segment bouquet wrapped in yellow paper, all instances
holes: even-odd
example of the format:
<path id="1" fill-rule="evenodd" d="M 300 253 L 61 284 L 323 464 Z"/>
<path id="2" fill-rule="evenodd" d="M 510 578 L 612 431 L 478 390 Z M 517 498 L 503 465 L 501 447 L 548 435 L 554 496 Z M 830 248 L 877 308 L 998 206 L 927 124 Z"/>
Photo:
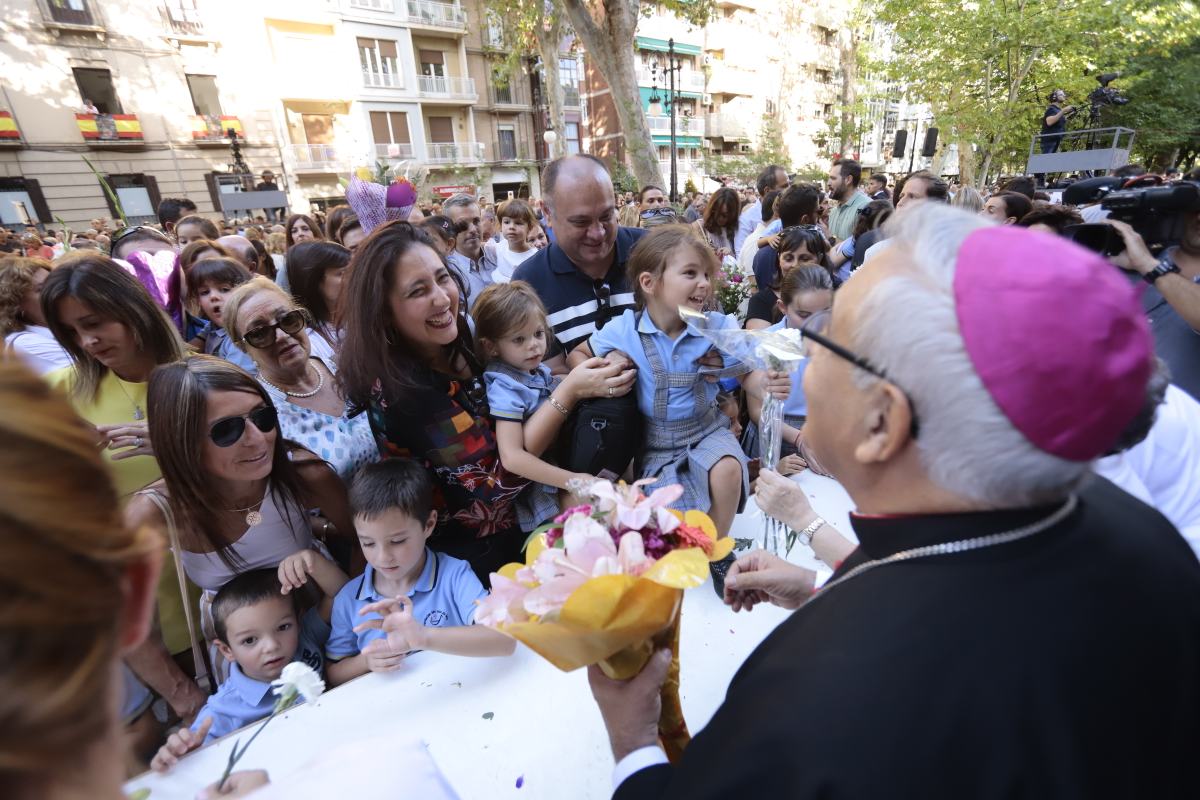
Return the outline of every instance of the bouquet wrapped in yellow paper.
<path id="1" fill-rule="evenodd" d="M 670 645 L 674 656 L 663 691 L 663 710 L 659 728 L 669 758 L 676 760 L 689 738 L 679 701 L 678 632 L 682 590 L 702 585 L 709 575 L 709 562 L 723 559 L 733 548 L 732 539 L 717 540 L 715 526 L 705 513 L 693 510 L 682 513 L 667 508 L 683 493 L 680 486 L 663 487 L 645 497 L 639 482 L 629 486 L 597 481 L 583 491 L 593 502 L 567 510 L 548 529 L 536 532 L 528 541 L 525 564 L 510 563 L 491 576 L 492 594 L 481 601 L 475 619 L 515 638 L 564 671 L 596 664 L 612 679 L 630 679 L 640 671 L 656 648 Z"/>

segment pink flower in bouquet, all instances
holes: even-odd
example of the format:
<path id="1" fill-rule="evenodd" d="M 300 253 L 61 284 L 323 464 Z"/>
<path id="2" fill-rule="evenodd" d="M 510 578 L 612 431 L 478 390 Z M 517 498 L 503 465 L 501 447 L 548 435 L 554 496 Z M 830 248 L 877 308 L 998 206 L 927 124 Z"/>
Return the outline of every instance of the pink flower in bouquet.
<path id="1" fill-rule="evenodd" d="M 591 578 L 621 572 L 617 547 L 607 529 L 588 516 L 576 513 L 566 521 L 563 528 L 563 548 L 549 547 L 542 551 L 532 565 L 517 572 L 517 580 L 540 583 L 524 599 L 525 610 L 532 614 L 543 615 L 560 608 L 573 591 Z"/>
<path id="2" fill-rule="evenodd" d="M 734 272 L 729 277 L 730 282 L 737 284 L 743 283 L 744 277 L 741 273 Z"/>
<path id="3" fill-rule="evenodd" d="M 668 506 L 682 495 L 683 489 L 678 484 L 660 488 L 647 497 L 641 491 L 641 485 L 653 483 L 653 478 L 636 482 L 630 486 L 615 486 L 609 483 L 598 482 L 590 489 L 596 501 L 595 506 L 606 518 L 615 532 L 627 530 L 643 531 L 653 518 L 659 530 L 665 533 L 674 530 L 679 524 L 678 519 L 668 511 Z"/>
<path id="4" fill-rule="evenodd" d="M 479 601 L 475 617 L 475 623 L 492 626 L 510 622 L 523 622 L 529 617 L 524 608 L 524 601 L 531 588 L 517 581 L 511 580 L 497 573 L 491 575 L 491 594 Z"/>

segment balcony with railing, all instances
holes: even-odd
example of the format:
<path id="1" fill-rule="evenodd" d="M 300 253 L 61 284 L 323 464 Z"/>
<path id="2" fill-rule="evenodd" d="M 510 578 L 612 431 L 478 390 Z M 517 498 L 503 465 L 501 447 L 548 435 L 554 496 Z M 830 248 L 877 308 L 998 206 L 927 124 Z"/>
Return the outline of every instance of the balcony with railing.
<path id="1" fill-rule="evenodd" d="M 563 86 L 564 100 L 564 106 L 569 107 L 579 107 L 581 104 L 580 92 L 578 87 L 565 85 Z"/>
<path id="2" fill-rule="evenodd" d="M 442 76 L 420 75 L 419 80 L 420 96 L 435 99 L 455 100 L 459 99 L 473 103 L 478 100 L 473 79 L 449 76 Z"/>
<path id="3" fill-rule="evenodd" d="M 165 28 L 172 33 L 180 36 L 191 37 L 203 36 L 205 30 L 203 20 L 196 5 L 195 0 L 176 0 L 165 4 L 158 9 Z"/>
<path id="4" fill-rule="evenodd" d="M 703 117 L 677 115 L 675 121 L 676 136 L 705 136 L 705 121 Z M 655 116 L 647 115 L 646 118 L 649 130 L 655 136 L 670 136 L 670 117 L 665 115 L 661 116 Z"/>
<path id="5" fill-rule="evenodd" d="M 431 0 L 406 0 L 407 19 L 411 24 L 443 29 L 465 32 L 466 28 L 466 15 L 464 10 L 461 6 L 451 3 L 435 2 Z"/>
<path id="6" fill-rule="evenodd" d="M 755 91 L 755 87 L 759 84 L 754 73 L 738 67 L 732 66 L 728 61 L 718 61 L 713 64 L 711 73 L 708 83 L 708 92 L 713 93 L 719 93 L 743 95 L 752 95 Z"/>
<path id="7" fill-rule="evenodd" d="M 378 88 L 400 88 L 402 84 L 402 77 L 395 62 L 388 60 L 381 64 L 382 70 L 367 69 L 363 68 L 362 73 L 364 86 Z"/>
<path id="8" fill-rule="evenodd" d="M 705 76 L 701 71 L 685 69 L 676 74 L 676 90 L 694 93 L 703 93 L 705 89 Z M 657 85 L 661 89 L 667 89 L 667 76 L 659 72 L 656 77 L 653 71 L 647 67 L 638 67 L 636 71 L 639 85 L 648 87 Z"/>
<path id="9" fill-rule="evenodd" d="M 408 160 L 414 159 L 415 155 L 415 151 L 412 143 L 386 143 L 382 144 L 374 144 L 374 150 L 376 159 L 381 160 L 395 160 L 399 159 Z"/>
<path id="10" fill-rule="evenodd" d="M 196 144 L 206 144 L 223 145 L 228 137 L 231 130 L 235 132 L 239 138 L 245 139 L 245 133 L 239 118 L 232 116 L 200 115 L 191 115 L 190 120 L 192 141 Z"/>
<path id="11" fill-rule="evenodd" d="M 493 162 L 513 162 L 530 160 L 530 149 L 527 143 L 523 141 L 512 141 L 500 140 L 492 143 L 491 158 Z"/>
<path id="12" fill-rule="evenodd" d="M 63 0 L 47 0 L 46 4 L 52 22 L 66 25 L 95 26 L 96 22 L 90 10 L 90 3 L 86 0 L 76 0 L 70 3 Z"/>
<path id="13" fill-rule="evenodd" d="M 430 164 L 472 164 L 482 162 L 484 146 L 481 142 L 467 142 L 465 143 L 428 143 L 427 148 L 427 155 L 424 160 Z"/>
<path id="14" fill-rule="evenodd" d="M 331 144 L 292 144 L 284 146 L 285 155 L 292 168 L 298 172 L 333 172 L 349 169 L 353 160 L 352 155 L 335 145 Z"/>
<path id="15" fill-rule="evenodd" d="M 83 138 L 87 143 L 100 145 L 109 144 L 131 143 L 135 144 L 143 142 L 143 134 L 140 121 L 136 114 L 103 114 L 75 113 L 77 126 Z"/>
<path id="16" fill-rule="evenodd" d="M 739 116 L 731 112 L 721 112 L 706 115 L 705 123 L 706 135 L 710 138 L 719 138 L 731 141 L 749 141 L 745 124 Z"/>

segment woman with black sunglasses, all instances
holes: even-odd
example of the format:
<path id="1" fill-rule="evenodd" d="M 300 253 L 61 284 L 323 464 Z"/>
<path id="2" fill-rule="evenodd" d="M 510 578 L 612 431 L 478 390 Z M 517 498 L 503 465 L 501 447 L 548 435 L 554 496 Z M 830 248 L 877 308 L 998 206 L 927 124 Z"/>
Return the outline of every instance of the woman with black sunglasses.
<path id="1" fill-rule="evenodd" d="M 279 415 L 279 424 L 284 437 L 305 447 L 329 463 L 346 484 L 360 466 L 380 459 L 368 419 L 364 415 L 352 416 L 336 379 L 337 365 L 326 340 L 308 327 L 311 319 L 292 297 L 273 282 L 259 276 L 233 290 L 226 301 L 224 318 L 231 340 L 254 361 L 258 371 L 258 379 L 272 399 Z M 309 245 L 297 245 L 294 252 Z"/>
<path id="2" fill-rule="evenodd" d="M 306 550 L 326 551 L 320 540 L 324 540 L 345 568 L 361 565 L 345 487 L 327 463 L 280 434 L 275 407 L 265 389 L 242 369 L 212 356 L 197 356 L 156 369 L 151 378 L 148 397 L 151 431 L 163 478 L 130 500 L 126 523 L 135 528 L 146 524 L 160 531 L 177 557 L 176 564 L 203 593 L 200 605 L 202 632 L 210 645 L 215 636 L 209 604 L 216 591 L 234 576 L 248 570 L 277 567 L 287 557 Z M 209 646 L 209 656 L 219 681 L 226 675 L 219 652 Z"/>
<path id="3" fill-rule="evenodd" d="M 469 562 L 482 581 L 506 562 L 518 560 L 526 534 L 516 522 L 515 499 L 528 482 L 502 469 L 483 381 L 484 364 L 476 357 L 471 327 L 465 313 L 464 290 L 456 271 L 449 269 L 425 232 L 405 222 L 392 222 L 376 228 L 356 253 L 342 298 L 343 334 L 339 376 L 349 401 L 368 416 L 381 453 L 386 457 L 411 457 L 427 467 L 438 488 L 439 522 L 429 543 L 432 548 Z M 609 394 L 598 358 L 576 367 L 555 392 L 556 402 L 545 402 L 525 423 L 526 451 L 541 456 L 578 400 Z"/>

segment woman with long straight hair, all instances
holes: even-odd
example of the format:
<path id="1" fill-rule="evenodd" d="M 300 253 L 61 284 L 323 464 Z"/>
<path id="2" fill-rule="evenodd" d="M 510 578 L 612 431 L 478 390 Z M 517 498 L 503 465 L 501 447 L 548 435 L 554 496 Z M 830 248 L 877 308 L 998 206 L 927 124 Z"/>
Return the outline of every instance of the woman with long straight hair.
<path id="1" fill-rule="evenodd" d="M 517 524 L 514 501 L 528 482 L 504 470 L 501 464 L 483 378 L 484 365 L 477 356 L 462 300 L 466 293 L 455 271 L 449 268 L 424 231 L 399 220 L 379 227 L 363 242 L 355 256 L 343 299 L 343 337 L 338 370 L 347 400 L 367 414 L 382 455 L 414 458 L 427 468 L 439 489 L 439 522 L 429 546 L 470 562 L 480 579 L 518 557 L 526 535 Z M 526 451 L 538 456 L 545 451 L 572 409 L 583 398 L 610 395 L 610 388 L 626 386 L 631 378 L 602 359 L 591 359 L 573 370 L 539 409 L 524 422 Z"/>
<path id="2" fill-rule="evenodd" d="M 95 429 L 95 444 L 102 449 L 117 491 L 124 499 L 161 476 L 149 427 L 147 395 L 149 376 L 157 366 L 177 362 L 185 356 L 185 347 L 175 326 L 138 280 L 112 260 L 97 254 L 85 254 L 61 261 L 42 285 L 41 307 L 50 331 L 71 357 L 73 365 L 47 374 L 47 381 L 65 392 L 76 413 Z M 203 694 L 190 683 L 169 656 L 188 652 L 190 642 L 184 601 L 173 568 L 163 572 L 158 594 L 158 620 L 162 634 L 143 644 L 130 662 L 139 676 L 163 696 L 179 716 L 184 717 L 198 709 L 204 702 Z"/>
<path id="3" fill-rule="evenodd" d="M 289 250 L 287 268 L 289 290 L 309 312 L 313 320 L 312 328 L 335 352 L 339 346 L 341 335 L 339 320 L 339 303 L 351 259 L 351 252 L 336 242 L 311 241 L 298 244 Z"/>
<path id="4" fill-rule="evenodd" d="M 717 255 L 719 260 L 734 253 L 734 243 L 739 221 L 740 204 L 736 190 L 725 187 L 718 190 L 712 195 L 701 219 L 692 224 Z"/>
<path id="5" fill-rule="evenodd" d="M 126 743 L 122 724 L 145 719 L 151 696 L 128 672 L 122 660 L 135 651 L 150 633 L 163 546 L 152 530 L 122 525 L 121 497 L 86 425 L 82 425 L 65 398 L 16 361 L 0 361 L 0 529 L 0 596 L 3 600 L 0 651 L 5 654 L 0 686 L 0 785 L 8 800 L 124 797 L 120 786 L 126 776 Z"/>
<path id="6" fill-rule="evenodd" d="M 296 245 L 304 242 L 319 241 L 326 238 L 321 227 L 311 216 L 304 214 L 292 214 L 287 220 L 285 224 L 286 247 L 289 250 Z"/>
<path id="7" fill-rule="evenodd" d="M 209 645 L 216 636 L 209 605 L 217 590 L 236 574 L 247 570 L 275 567 L 288 556 L 307 549 L 324 549 L 318 542 L 322 537 L 346 565 L 356 548 L 345 487 L 330 467 L 316 456 L 281 436 L 275 408 L 263 387 L 246 372 L 224 360 L 209 356 L 198 356 L 159 368 L 151 377 L 149 399 L 151 434 L 160 444 L 156 451 L 163 478 L 130 500 L 126 520 L 130 526 L 148 525 L 163 533 L 186 576 L 204 592 L 200 605 L 201 628 Z M 220 682 L 226 674 L 219 653 L 211 646 L 209 655 Z"/>

